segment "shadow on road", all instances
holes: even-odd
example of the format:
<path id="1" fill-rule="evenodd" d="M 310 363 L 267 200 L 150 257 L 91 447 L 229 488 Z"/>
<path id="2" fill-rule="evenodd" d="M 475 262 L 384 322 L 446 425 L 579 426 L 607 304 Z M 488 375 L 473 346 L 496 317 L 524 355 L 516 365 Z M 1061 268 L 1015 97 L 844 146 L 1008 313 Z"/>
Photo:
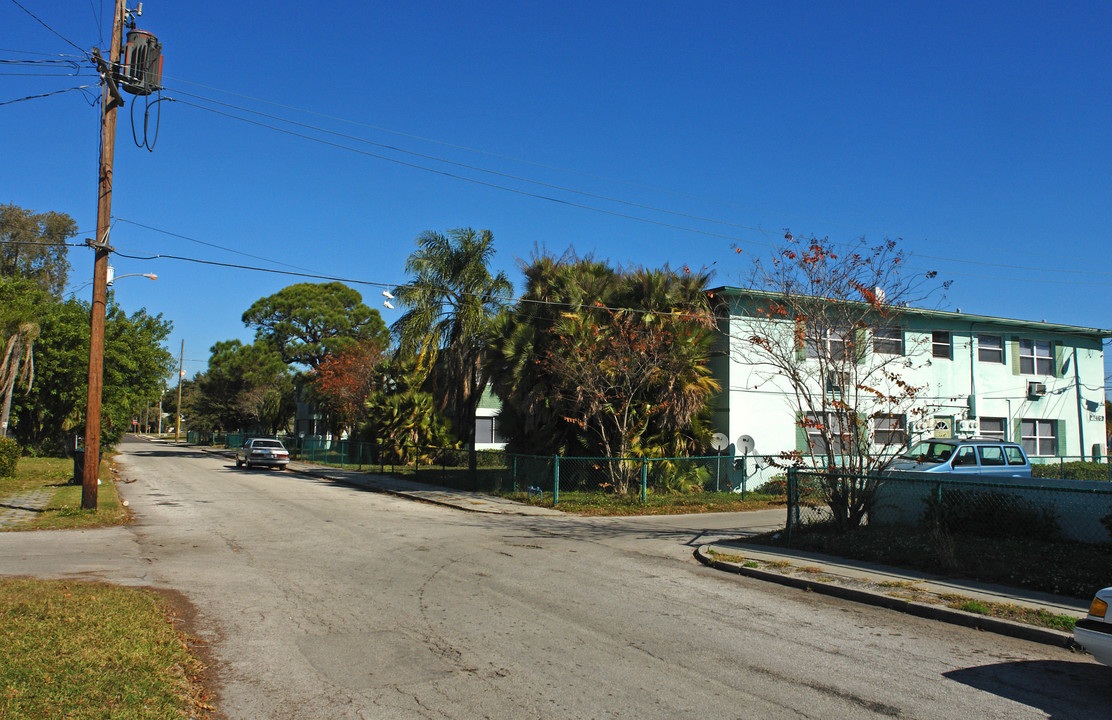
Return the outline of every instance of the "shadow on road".
<path id="1" fill-rule="evenodd" d="M 1112 702 L 1112 668 L 1089 662 L 1045 661 L 1008 662 L 967 668 L 944 673 L 946 678 L 1045 712 L 1053 720 L 1106 717 Z"/>
<path id="2" fill-rule="evenodd" d="M 127 454 L 136 456 L 149 457 L 197 458 L 204 458 L 213 457 L 208 453 L 181 449 L 167 450 L 136 450 L 129 448 Z"/>

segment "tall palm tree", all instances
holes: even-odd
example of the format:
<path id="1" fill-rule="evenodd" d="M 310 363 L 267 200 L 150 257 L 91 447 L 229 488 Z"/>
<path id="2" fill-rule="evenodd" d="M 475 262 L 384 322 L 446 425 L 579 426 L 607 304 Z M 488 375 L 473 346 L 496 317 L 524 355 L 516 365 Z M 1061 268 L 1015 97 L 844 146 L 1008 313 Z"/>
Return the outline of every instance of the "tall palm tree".
<path id="1" fill-rule="evenodd" d="M 457 437 L 474 447 L 474 415 L 483 390 L 481 368 L 484 351 L 483 335 L 487 327 L 508 302 L 514 287 L 502 271 L 492 276 L 489 266 L 494 254 L 492 233 L 488 230 L 476 231 L 470 228 L 456 228 L 444 235 L 431 231 L 423 232 L 416 240 L 420 248 L 407 259 L 406 270 L 413 279 L 393 292 L 401 305 L 409 309 L 392 326 L 401 355 L 409 357 L 428 352 L 433 359 L 431 377 L 432 389 L 438 405 L 450 418 Z"/>

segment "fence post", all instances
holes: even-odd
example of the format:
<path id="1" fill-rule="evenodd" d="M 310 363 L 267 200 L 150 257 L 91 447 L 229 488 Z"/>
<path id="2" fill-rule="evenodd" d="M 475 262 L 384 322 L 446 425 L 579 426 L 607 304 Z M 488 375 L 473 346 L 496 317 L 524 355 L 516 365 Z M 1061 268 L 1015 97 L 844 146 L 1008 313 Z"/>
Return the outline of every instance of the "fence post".
<path id="1" fill-rule="evenodd" d="M 512 468 L 512 485 L 513 491 L 515 494 L 518 490 L 517 479 L 517 457 L 515 454 L 512 458 L 513 463 Z"/>
<path id="2" fill-rule="evenodd" d="M 554 457 L 554 507 L 559 501 L 559 461 L 560 457 L 557 453 Z"/>
<path id="3" fill-rule="evenodd" d="M 787 543 L 791 544 L 793 530 L 795 509 L 796 491 L 798 479 L 798 470 L 794 466 L 787 469 L 787 486 L 786 490 L 787 510 L 786 526 L 785 531 Z"/>
<path id="4" fill-rule="evenodd" d="M 741 468 L 741 499 L 743 503 L 746 498 L 747 472 L 748 474 L 747 465 L 748 451 L 743 452 Z"/>
<path id="5" fill-rule="evenodd" d="M 936 505 L 937 509 L 936 514 L 936 525 L 939 529 L 943 527 L 943 501 L 942 482 L 938 481 L 936 484 Z"/>
<path id="6" fill-rule="evenodd" d="M 647 497 L 647 470 L 648 464 L 646 458 L 642 458 L 641 469 L 641 501 L 643 505 L 646 501 Z"/>

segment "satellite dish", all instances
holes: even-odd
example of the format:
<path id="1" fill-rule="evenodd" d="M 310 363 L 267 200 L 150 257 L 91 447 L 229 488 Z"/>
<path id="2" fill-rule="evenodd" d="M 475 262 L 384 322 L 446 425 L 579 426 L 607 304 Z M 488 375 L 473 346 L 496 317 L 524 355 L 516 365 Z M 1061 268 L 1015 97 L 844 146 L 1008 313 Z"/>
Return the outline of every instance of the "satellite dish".
<path id="1" fill-rule="evenodd" d="M 755 441 L 750 435 L 740 435 L 735 443 L 738 452 L 742 454 L 747 454 L 752 453 L 755 448 Z"/>
<path id="2" fill-rule="evenodd" d="M 711 444 L 714 449 L 718 451 L 725 450 L 729 445 L 729 437 L 722 433 L 715 433 L 711 439 Z"/>

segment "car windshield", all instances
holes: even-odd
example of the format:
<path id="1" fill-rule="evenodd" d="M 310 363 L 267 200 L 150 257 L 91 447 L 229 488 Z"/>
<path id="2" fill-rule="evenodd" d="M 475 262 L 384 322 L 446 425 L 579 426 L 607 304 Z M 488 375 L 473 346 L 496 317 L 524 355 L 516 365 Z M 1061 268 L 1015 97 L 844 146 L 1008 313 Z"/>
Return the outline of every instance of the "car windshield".
<path id="1" fill-rule="evenodd" d="M 252 447 L 257 448 L 273 448 L 284 449 L 283 446 L 280 442 L 271 440 L 256 440 L 252 445 Z"/>
<path id="2" fill-rule="evenodd" d="M 923 463 L 942 463 L 949 459 L 953 451 L 953 445 L 947 443 L 932 441 L 919 442 L 906 454 L 901 457 Z"/>

